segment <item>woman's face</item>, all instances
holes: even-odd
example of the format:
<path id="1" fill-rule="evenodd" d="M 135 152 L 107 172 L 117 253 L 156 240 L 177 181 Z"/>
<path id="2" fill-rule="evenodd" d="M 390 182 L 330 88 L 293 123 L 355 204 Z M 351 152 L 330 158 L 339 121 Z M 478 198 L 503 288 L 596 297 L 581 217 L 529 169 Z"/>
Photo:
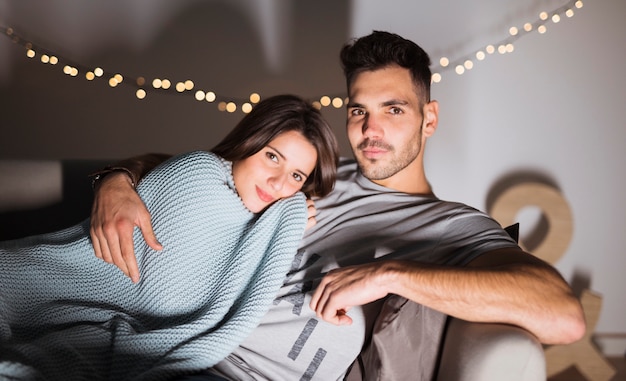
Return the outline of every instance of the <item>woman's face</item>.
<path id="1" fill-rule="evenodd" d="M 255 154 L 245 159 L 233 163 L 233 176 L 236 189 L 245 206 L 254 213 L 258 213 L 274 202 L 282 198 L 288 197 L 300 190 L 317 163 L 317 152 L 314 146 L 301 134 L 295 131 L 288 131 L 279 135 L 271 141 L 265 147 Z"/>

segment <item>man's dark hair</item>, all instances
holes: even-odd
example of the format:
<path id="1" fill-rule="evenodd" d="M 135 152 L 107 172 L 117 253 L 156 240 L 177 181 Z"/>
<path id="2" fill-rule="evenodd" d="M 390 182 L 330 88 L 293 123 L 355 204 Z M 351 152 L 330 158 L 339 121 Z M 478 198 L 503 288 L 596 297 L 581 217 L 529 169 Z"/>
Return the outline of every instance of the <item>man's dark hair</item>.
<path id="1" fill-rule="evenodd" d="M 415 43 L 396 34 L 382 31 L 375 31 L 371 34 L 354 40 L 344 45 L 340 53 L 341 62 L 346 80 L 348 92 L 357 74 L 366 71 L 371 71 L 395 65 L 408 69 L 411 75 L 418 97 L 424 104 L 430 101 L 430 86 L 431 82 L 430 59 L 427 53 Z"/>

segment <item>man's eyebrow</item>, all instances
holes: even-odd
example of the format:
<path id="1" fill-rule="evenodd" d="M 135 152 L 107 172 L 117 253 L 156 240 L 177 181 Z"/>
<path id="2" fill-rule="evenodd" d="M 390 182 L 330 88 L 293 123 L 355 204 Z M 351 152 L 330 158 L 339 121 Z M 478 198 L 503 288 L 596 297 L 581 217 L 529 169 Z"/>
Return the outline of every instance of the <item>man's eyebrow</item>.
<path id="1" fill-rule="evenodd" d="M 363 105 L 355 102 L 350 102 L 347 104 L 347 108 L 363 108 Z"/>
<path id="2" fill-rule="evenodd" d="M 386 107 L 396 105 L 400 105 L 405 106 L 409 104 L 409 102 L 405 100 L 395 99 L 392 99 L 385 101 L 380 104 L 381 107 Z M 355 102 L 351 102 L 347 104 L 347 108 L 365 108 L 362 104 Z"/>
<path id="3" fill-rule="evenodd" d="M 277 149 L 271 145 L 269 144 L 266 146 L 270 148 L 274 151 L 284 160 L 286 160 L 285 156 Z M 303 171 L 299 169 L 294 170 L 297 172 L 305 178 L 308 178 L 308 175 Z"/>
<path id="4" fill-rule="evenodd" d="M 386 101 L 381 104 L 383 106 L 404 105 L 408 105 L 409 103 L 409 102 L 405 100 L 396 99 L 392 99 L 387 101 Z"/>

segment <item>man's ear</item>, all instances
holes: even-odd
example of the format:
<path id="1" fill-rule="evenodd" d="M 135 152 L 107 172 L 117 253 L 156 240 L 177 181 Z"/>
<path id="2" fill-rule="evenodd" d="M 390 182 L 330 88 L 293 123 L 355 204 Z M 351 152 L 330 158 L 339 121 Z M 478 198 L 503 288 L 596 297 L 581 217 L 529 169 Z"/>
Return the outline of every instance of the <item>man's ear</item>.
<path id="1" fill-rule="evenodd" d="M 424 106 L 423 110 L 424 120 L 422 132 L 425 137 L 429 137 L 433 135 L 437 128 L 438 123 L 439 105 L 437 101 L 433 100 Z"/>

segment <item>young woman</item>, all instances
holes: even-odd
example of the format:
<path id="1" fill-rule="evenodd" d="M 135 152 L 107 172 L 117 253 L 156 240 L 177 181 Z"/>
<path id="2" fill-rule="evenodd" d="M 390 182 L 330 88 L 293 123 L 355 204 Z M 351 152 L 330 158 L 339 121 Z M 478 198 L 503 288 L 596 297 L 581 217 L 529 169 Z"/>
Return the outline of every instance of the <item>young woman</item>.
<path id="1" fill-rule="evenodd" d="M 338 146 L 332 131 L 316 109 L 298 97 L 286 95 L 269 98 L 259 103 L 212 152 L 193 152 L 173 157 L 150 172 L 136 189 L 151 213 L 154 229 L 163 244 L 162 252 L 153 252 L 135 231 L 135 251 L 142 276 L 138 283 L 132 283 L 117 269 L 94 256 L 89 235 L 89 221 L 59 232 L 0 243 L 0 377 L 22 380 L 159 380 L 209 367 L 230 353 L 258 323 L 272 301 L 290 265 L 306 225 L 308 211 L 304 192 L 311 196 L 323 196 L 333 189 L 338 157 Z"/>

